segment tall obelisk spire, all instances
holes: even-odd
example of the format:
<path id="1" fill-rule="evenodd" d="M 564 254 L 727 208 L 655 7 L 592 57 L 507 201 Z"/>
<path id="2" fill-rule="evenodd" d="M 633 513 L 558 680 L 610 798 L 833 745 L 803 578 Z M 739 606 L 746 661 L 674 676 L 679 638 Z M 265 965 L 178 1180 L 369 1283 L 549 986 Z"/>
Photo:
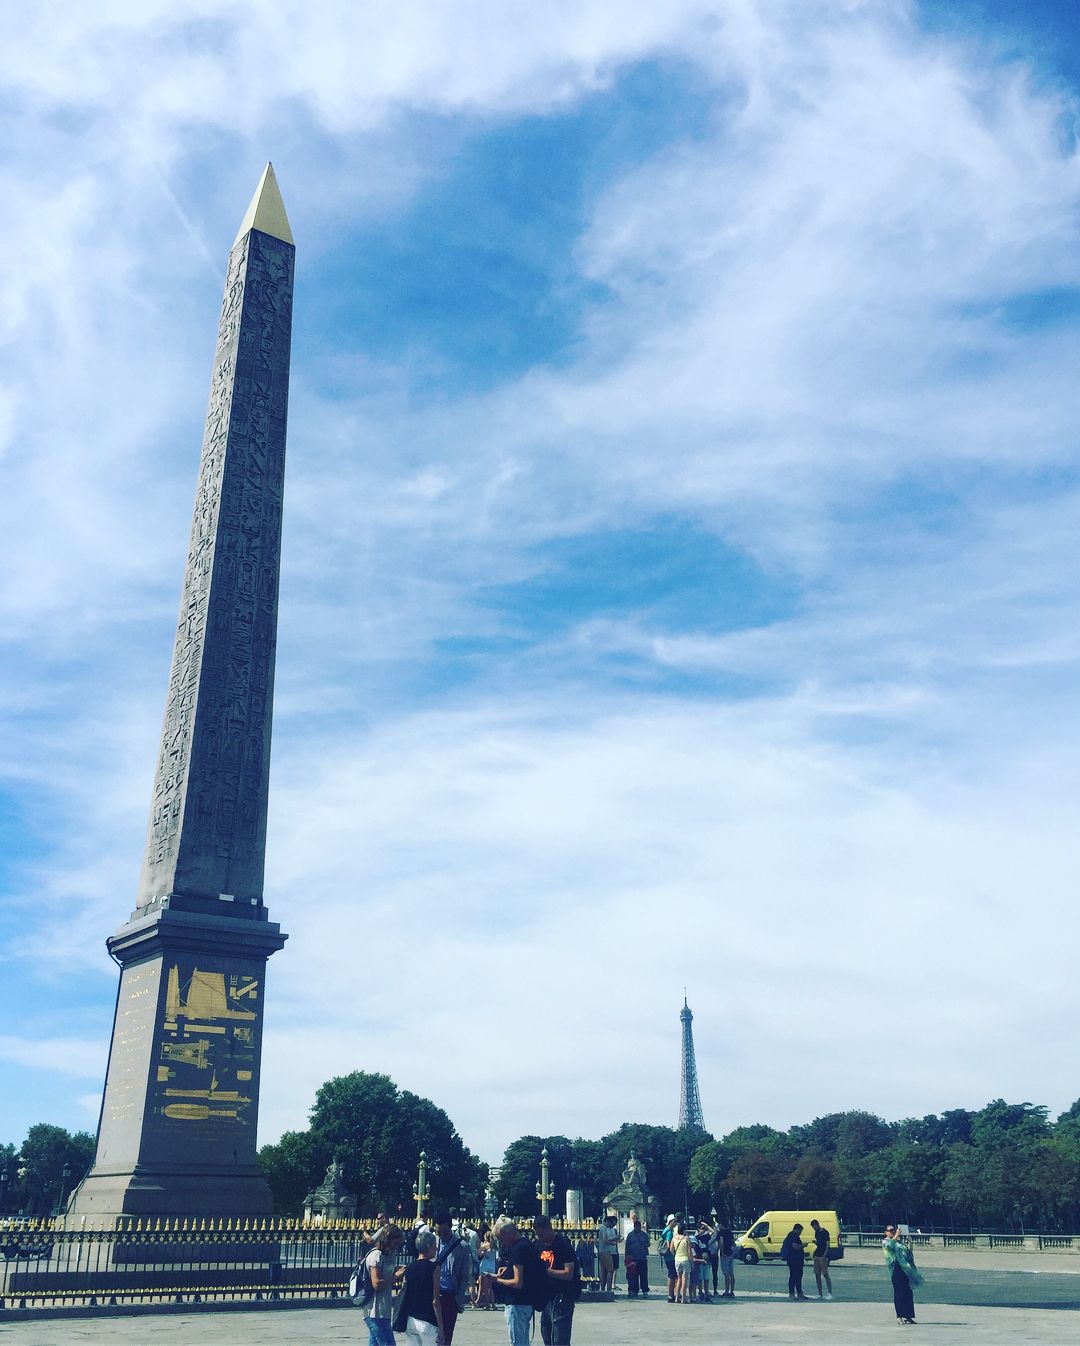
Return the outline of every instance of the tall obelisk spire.
<path id="1" fill-rule="evenodd" d="M 88 1216 L 259 1215 L 270 1211 L 271 1196 L 255 1160 L 265 961 L 286 939 L 266 915 L 263 885 L 295 247 L 273 170 L 268 164 L 230 252 L 144 863 L 135 912 L 107 945 L 122 969 L 94 1167 L 73 1198 L 72 1211 Z"/>
<path id="2" fill-rule="evenodd" d="M 229 257 L 195 504 L 138 904 L 142 910 L 181 897 L 256 906 L 262 899 L 290 348 L 294 244 L 274 173 L 268 163 Z"/>

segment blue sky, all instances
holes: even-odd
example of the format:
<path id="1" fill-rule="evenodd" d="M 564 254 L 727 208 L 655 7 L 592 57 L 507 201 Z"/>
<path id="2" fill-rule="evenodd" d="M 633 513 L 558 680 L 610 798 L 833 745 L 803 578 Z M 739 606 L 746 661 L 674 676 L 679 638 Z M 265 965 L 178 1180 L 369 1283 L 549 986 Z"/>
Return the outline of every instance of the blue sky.
<path id="1" fill-rule="evenodd" d="M 814 0 L 321 5 L 122 3 L 99 11 L 42 6 L 0 52 L 5 138 L 0 416 L 0 717 L 0 1138 L 18 1140 L 34 1120 L 93 1126 L 116 985 L 103 940 L 130 911 L 141 856 L 227 249 L 265 160 L 274 160 L 299 252 L 266 898 L 292 939 L 271 964 L 261 1137 L 300 1125 L 321 1080 L 352 1068 L 379 1069 L 438 1101 L 486 1160 L 525 1130 L 599 1135 L 626 1119 L 674 1121 L 682 986 L 694 1010 L 705 1119 L 717 1133 L 755 1119 L 781 1126 L 856 1105 L 898 1117 L 1010 1096 L 1064 1109 L 1079 1093 L 1060 1007 L 1073 997 L 1076 878 L 1080 299 L 1079 62 L 1070 5 Z M 446 1015 L 477 1045 L 516 1003 L 530 1009 L 520 1055 L 446 1052 Z"/>

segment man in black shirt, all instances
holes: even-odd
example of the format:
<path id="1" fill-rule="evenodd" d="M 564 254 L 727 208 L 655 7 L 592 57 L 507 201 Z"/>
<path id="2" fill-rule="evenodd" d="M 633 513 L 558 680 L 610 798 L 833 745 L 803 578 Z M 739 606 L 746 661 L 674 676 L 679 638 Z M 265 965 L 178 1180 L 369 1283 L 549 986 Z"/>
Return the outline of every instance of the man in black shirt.
<path id="1" fill-rule="evenodd" d="M 805 1258 L 805 1253 L 801 1237 L 803 1226 L 797 1222 L 783 1242 L 780 1252 L 780 1258 L 787 1263 L 789 1270 L 788 1288 L 790 1299 L 806 1300 L 802 1287 Z"/>
<path id="2" fill-rule="evenodd" d="M 828 1253 L 830 1241 L 830 1233 L 820 1225 L 819 1221 L 815 1218 L 810 1221 L 814 1234 L 815 1245 L 813 1259 L 813 1267 L 816 1280 L 819 1298 L 833 1299 L 831 1279 L 829 1272 Z M 822 1287 L 822 1280 L 823 1276 L 828 1291 L 823 1296 Z"/>
<path id="3" fill-rule="evenodd" d="M 497 1273 L 492 1279 L 496 1298 L 503 1303 L 510 1346 L 529 1346 L 534 1305 L 533 1268 L 538 1258 L 538 1251 L 533 1244 L 522 1236 L 515 1223 L 507 1217 L 500 1217 L 495 1226 L 499 1247 L 499 1259 Z"/>
<path id="4" fill-rule="evenodd" d="M 533 1220 L 533 1226 L 540 1248 L 540 1260 L 546 1271 L 548 1296 L 541 1315 L 541 1333 L 545 1346 L 570 1346 L 573 1316 L 579 1277 L 574 1249 L 566 1236 L 554 1230 L 550 1218 L 545 1215 L 536 1215 Z"/>

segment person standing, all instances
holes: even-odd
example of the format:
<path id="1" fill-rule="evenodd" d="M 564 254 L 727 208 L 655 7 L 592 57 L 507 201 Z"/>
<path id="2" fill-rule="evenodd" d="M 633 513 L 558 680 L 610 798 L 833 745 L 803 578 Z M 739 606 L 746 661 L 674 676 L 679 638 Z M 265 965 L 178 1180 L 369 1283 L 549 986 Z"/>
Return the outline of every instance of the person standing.
<path id="1" fill-rule="evenodd" d="M 497 1296 L 504 1304 L 504 1313 L 510 1346 L 529 1346 L 531 1325 L 534 1309 L 532 1290 L 536 1278 L 534 1265 L 538 1260 L 538 1252 L 535 1246 L 521 1234 L 515 1222 L 504 1215 L 496 1221 L 495 1230 L 499 1246 L 499 1266 L 492 1282 Z"/>
<path id="2" fill-rule="evenodd" d="M 549 1216 L 541 1214 L 533 1217 L 533 1226 L 540 1249 L 539 1257 L 546 1274 L 546 1301 L 541 1312 L 541 1335 L 545 1346 L 570 1346 L 574 1309 L 580 1281 L 575 1253 L 567 1237 L 554 1229 Z"/>
<path id="3" fill-rule="evenodd" d="M 894 1307 L 898 1324 L 915 1325 L 913 1287 L 923 1284 L 923 1279 L 914 1262 L 912 1252 L 899 1234 L 897 1225 L 891 1224 L 886 1226 L 882 1247 L 893 1290 Z"/>
<path id="4" fill-rule="evenodd" d="M 712 1288 L 713 1297 L 719 1297 L 719 1240 L 717 1227 L 710 1227 L 708 1250 L 708 1258 L 711 1270 Z"/>
<path id="5" fill-rule="evenodd" d="M 719 1263 L 724 1281 L 724 1290 L 720 1297 L 729 1298 L 735 1298 L 735 1274 L 734 1270 L 735 1254 L 734 1234 L 726 1221 L 721 1221 L 717 1228 Z"/>
<path id="6" fill-rule="evenodd" d="M 709 1245 L 712 1231 L 705 1221 L 700 1221 L 696 1232 L 691 1237 L 691 1247 L 694 1261 L 693 1274 L 693 1297 L 697 1302 L 710 1303 L 708 1288 L 710 1271 L 709 1254 Z"/>
<path id="7" fill-rule="evenodd" d="M 677 1223 L 674 1229 L 671 1245 L 676 1274 L 676 1281 L 674 1293 L 674 1302 L 687 1304 L 692 1302 L 693 1253 L 690 1240 L 682 1223 Z"/>
<path id="8" fill-rule="evenodd" d="M 677 1270 L 673 1250 L 673 1243 L 677 1222 L 676 1215 L 668 1215 L 665 1226 L 659 1237 L 659 1249 L 661 1258 L 664 1264 L 668 1282 L 668 1303 L 676 1303 Z"/>
<path id="9" fill-rule="evenodd" d="M 635 1214 L 632 1221 L 633 1226 L 626 1236 L 624 1246 L 624 1254 L 628 1294 L 632 1299 L 640 1293 L 644 1298 L 649 1296 L 648 1272 L 649 1236 L 642 1226 L 640 1218 Z"/>
<path id="10" fill-rule="evenodd" d="M 394 1223 L 380 1227 L 375 1236 L 373 1249 L 364 1260 L 365 1270 L 370 1279 L 375 1296 L 365 1311 L 369 1330 L 369 1346 L 394 1346 L 394 1334 L 391 1326 L 393 1287 L 404 1275 L 404 1268 L 395 1268 L 396 1258 L 405 1241 L 404 1231 Z"/>
<path id="11" fill-rule="evenodd" d="M 473 1255 L 467 1239 L 462 1235 L 453 1231 L 449 1212 L 441 1211 L 434 1216 L 435 1232 L 438 1238 L 438 1248 L 435 1262 L 438 1269 L 442 1316 L 442 1332 L 445 1346 L 451 1346 L 457 1317 L 467 1302 L 472 1275 Z"/>
<path id="12" fill-rule="evenodd" d="M 830 1232 L 821 1226 L 815 1217 L 810 1223 L 814 1234 L 813 1268 L 819 1297 L 829 1300 L 833 1299 L 828 1253 L 830 1242 Z M 822 1283 L 824 1278 L 826 1291 L 823 1295 Z"/>
<path id="13" fill-rule="evenodd" d="M 803 1225 L 796 1223 L 783 1242 L 780 1252 L 780 1258 L 787 1263 L 789 1271 L 788 1287 L 789 1297 L 801 1301 L 806 1299 L 802 1286 L 805 1261 L 805 1252 L 801 1238 Z"/>
<path id="14" fill-rule="evenodd" d="M 411 1346 L 443 1346 L 446 1340 L 444 1336 L 438 1270 L 434 1262 L 437 1238 L 429 1229 L 417 1232 L 415 1239 L 417 1259 L 404 1268 L 404 1290 L 394 1325 L 395 1331 L 403 1331 Z"/>
<path id="15" fill-rule="evenodd" d="M 496 1308 L 492 1290 L 492 1279 L 497 1272 L 498 1262 L 497 1242 L 491 1237 L 484 1237 L 480 1244 L 480 1258 L 477 1278 L 475 1303 L 478 1309 L 492 1310 Z"/>
<path id="16" fill-rule="evenodd" d="M 615 1258 L 618 1247 L 618 1235 L 615 1225 L 617 1216 L 606 1216 L 598 1225 L 596 1238 L 597 1254 L 600 1271 L 600 1292 L 614 1290 Z"/>
<path id="17" fill-rule="evenodd" d="M 591 1280 L 595 1277 L 596 1271 L 595 1244 L 592 1237 L 582 1233 L 576 1243 L 574 1248 L 581 1274 L 586 1280 Z"/>

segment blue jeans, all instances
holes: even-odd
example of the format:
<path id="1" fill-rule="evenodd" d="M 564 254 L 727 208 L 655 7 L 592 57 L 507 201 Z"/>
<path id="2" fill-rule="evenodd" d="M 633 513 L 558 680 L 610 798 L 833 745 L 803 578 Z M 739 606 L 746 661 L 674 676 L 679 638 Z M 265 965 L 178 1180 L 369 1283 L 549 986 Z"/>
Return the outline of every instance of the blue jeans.
<path id="1" fill-rule="evenodd" d="M 396 1346 L 394 1333 L 388 1318 L 369 1317 L 367 1320 L 369 1329 L 369 1346 Z"/>
<path id="2" fill-rule="evenodd" d="M 510 1346 L 529 1346 L 533 1310 L 530 1305 L 508 1304 L 504 1308 L 504 1314 L 507 1327 Z"/>

